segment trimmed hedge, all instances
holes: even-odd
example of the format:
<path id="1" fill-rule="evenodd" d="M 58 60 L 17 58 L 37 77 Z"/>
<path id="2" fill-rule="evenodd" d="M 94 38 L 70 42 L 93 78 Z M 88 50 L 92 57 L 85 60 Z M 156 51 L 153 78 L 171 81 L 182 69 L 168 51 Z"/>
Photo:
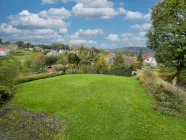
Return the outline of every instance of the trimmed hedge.
<path id="1" fill-rule="evenodd" d="M 127 68 L 111 68 L 108 73 L 110 75 L 123 76 L 131 76 L 132 74 L 133 68 L 131 67 Z"/>
<path id="2" fill-rule="evenodd" d="M 36 74 L 28 76 L 24 76 L 18 77 L 15 79 L 15 84 L 18 84 L 27 82 L 36 80 L 48 78 L 62 75 L 66 75 L 65 74 L 64 72 L 56 72 L 52 73 L 48 73 Z"/>
<path id="3" fill-rule="evenodd" d="M 127 68 L 112 68 L 109 70 L 99 70 L 98 73 L 101 74 L 109 75 L 124 76 L 131 76 L 132 74 L 133 68 L 131 67 Z"/>
<path id="4" fill-rule="evenodd" d="M 132 68 L 131 67 L 126 69 L 127 68 L 113 68 L 109 70 L 102 70 L 98 72 L 97 73 L 97 69 L 93 68 L 92 70 L 91 67 L 86 71 L 82 71 L 81 69 L 77 70 L 79 69 L 67 69 L 66 73 L 64 72 L 59 72 L 47 73 L 37 74 L 26 76 L 21 76 L 16 78 L 15 80 L 15 84 L 25 83 L 26 82 L 42 79 L 58 76 L 68 74 L 83 74 L 81 73 L 90 74 L 102 74 L 109 75 L 126 76 L 131 76 L 132 72 Z"/>

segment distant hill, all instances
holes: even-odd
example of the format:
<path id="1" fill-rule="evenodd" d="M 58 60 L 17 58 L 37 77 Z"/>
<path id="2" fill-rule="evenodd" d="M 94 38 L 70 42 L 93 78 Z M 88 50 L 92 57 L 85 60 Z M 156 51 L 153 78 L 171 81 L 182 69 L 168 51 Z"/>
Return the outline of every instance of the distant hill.
<path id="1" fill-rule="evenodd" d="M 148 48 L 144 47 L 123 47 L 123 48 L 109 49 L 105 50 L 111 53 L 119 53 L 117 52 L 124 54 L 132 54 L 133 53 L 135 55 L 139 54 L 139 53 L 142 48 L 143 54 L 144 55 L 153 55 L 153 51 Z"/>

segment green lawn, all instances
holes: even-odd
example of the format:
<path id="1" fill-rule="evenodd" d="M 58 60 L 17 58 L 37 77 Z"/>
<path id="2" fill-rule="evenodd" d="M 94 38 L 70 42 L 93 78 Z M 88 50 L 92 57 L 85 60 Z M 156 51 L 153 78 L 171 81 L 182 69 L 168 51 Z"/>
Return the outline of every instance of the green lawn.
<path id="1" fill-rule="evenodd" d="M 65 139 L 74 140 L 143 140 L 186 140 L 186 121 L 181 119 L 161 114 L 151 109 L 151 103 L 149 98 L 143 87 L 138 82 L 136 78 L 98 75 L 66 75 L 53 78 L 45 79 L 22 84 L 16 86 L 17 93 L 12 101 L 12 103 L 24 108 L 29 111 L 47 113 L 51 115 L 59 117 L 66 121 L 65 135 Z"/>

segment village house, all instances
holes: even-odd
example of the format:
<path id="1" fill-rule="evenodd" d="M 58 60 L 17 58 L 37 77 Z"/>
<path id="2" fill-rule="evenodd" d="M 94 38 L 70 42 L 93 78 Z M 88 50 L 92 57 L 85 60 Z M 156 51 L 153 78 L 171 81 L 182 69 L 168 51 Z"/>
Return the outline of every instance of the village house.
<path id="1" fill-rule="evenodd" d="M 130 66 L 136 59 L 136 57 L 128 56 L 127 57 L 126 55 L 125 60 L 128 66 Z"/>
<path id="2" fill-rule="evenodd" d="M 12 44 L 10 45 L 11 49 L 15 50 L 18 49 L 18 45 L 16 44 Z"/>
<path id="3" fill-rule="evenodd" d="M 148 56 L 144 56 L 143 61 L 143 63 L 144 65 L 157 66 L 157 63 L 154 57 Z"/>
<path id="4" fill-rule="evenodd" d="M 30 49 L 28 50 L 33 51 L 33 48 L 31 47 L 28 48 Z"/>
<path id="5" fill-rule="evenodd" d="M 67 53 L 70 51 L 68 50 L 60 49 L 59 52 L 60 54 Z"/>
<path id="6" fill-rule="evenodd" d="M 52 50 L 48 53 L 47 54 L 48 56 L 53 55 L 59 55 L 59 52 L 55 50 Z"/>
<path id="7" fill-rule="evenodd" d="M 105 55 L 104 58 L 105 62 L 108 64 L 112 65 L 113 63 L 114 54 L 107 54 L 109 55 Z"/>
<path id="8" fill-rule="evenodd" d="M 9 51 L 9 49 L 8 49 L 4 47 L 5 48 L 0 48 L 0 56 L 4 56 L 8 55 Z"/>

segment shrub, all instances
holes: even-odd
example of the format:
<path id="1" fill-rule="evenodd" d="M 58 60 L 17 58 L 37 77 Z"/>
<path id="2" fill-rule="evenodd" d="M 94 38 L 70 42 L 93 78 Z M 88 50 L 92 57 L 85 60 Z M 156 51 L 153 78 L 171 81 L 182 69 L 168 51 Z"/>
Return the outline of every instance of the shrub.
<path id="1" fill-rule="evenodd" d="M 36 59 L 41 59 L 45 56 L 41 53 L 38 53 L 33 57 Z"/>
<path id="2" fill-rule="evenodd" d="M 11 91 L 12 90 L 14 85 L 14 79 L 16 76 L 18 72 L 18 67 L 15 61 L 10 59 L 6 59 L 1 61 L 0 62 L 0 85 L 8 87 Z"/>
<path id="3" fill-rule="evenodd" d="M 84 74 L 97 74 L 97 68 L 94 66 L 89 66 L 83 65 L 85 66 L 81 66 L 81 69 Z"/>
<path id="4" fill-rule="evenodd" d="M 80 69 L 70 68 L 66 70 L 66 74 L 82 74 L 83 73 Z"/>
<path id="5" fill-rule="evenodd" d="M 12 50 L 10 53 L 10 55 L 20 56 L 24 55 L 24 51 L 23 51 L 19 49 L 20 50 Z"/>
<path id="6" fill-rule="evenodd" d="M 61 65 L 59 66 L 54 66 L 54 70 L 58 72 L 59 71 L 66 72 L 67 68 L 66 66 Z"/>
<path id="7" fill-rule="evenodd" d="M 47 69 L 45 65 L 42 60 L 38 59 L 37 60 L 33 60 L 30 65 L 30 68 L 31 72 L 36 73 L 42 73 L 47 72 Z"/>
<path id="8" fill-rule="evenodd" d="M 119 68 L 117 67 L 113 67 L 115 68 L 111 68 L 108 72 L 108 74 L 112 75 L 123 76 L 131 76 L 132 74 L 133 68 L 131 67 L 127 68 L 123 67 Z"/>
<path id="9" fill-rule="evenodd" d="M 156 106 L 155 108 L 172 115 L 173 113 L 171 112 L 177 112 L 177 114 L 173 114 L 177 116 L 179 115 L 180 117 L 180 113 L 183 115 L 185 115 L 186 111 L 185 98 L 185 93 L 183 93 L 175 87 L 172 85 L 166 82 L 161 79 L 156 75 L 151 72 L 147 71 L 146 71 L 142 73 L 138 73 L 138 78 L 140 82 L 147 90 L 151 96 L 154 101 L 154 103 L 155 105 L 152 106 Z M 168 110 L 170 111 L 167 111 Z"/>
<path id="10" fill-rule="evenodd" d="M 185 69 L 180 73 L 179 78 L 179 82 L 181 82 L 185 84 L 186 84 L 186 69 Z"/>
<path id="11" fill-rule="evenodd" d="M 5 86 L 1 86 L 0 84 L 0 102 L 2 98 L 5 98 L 11 96 L 11 92 L 9 88 Z"/>
<path id="12" fill-rule="evenodd" d="M 55 64 L 59 58 L 60 57 L 56 56 L 50 55 L 52 56 L 44 56 L 43 59 L 42 59 L 46 66 L 47 64 L 48 66 L 51 65 Z"/>
<path id="13" fill-rule="evenodd" d="M 15 83 L 18 84 L 27 82 L 36 80 L 48 78 L 58 76 L 66 74 L 63 72 L 55 72 L 53 73 L 45 73 L 32 75 L 26 76 L 20 76 L 15 79 Z"/>
<path id="14" fill-rule="evenodd" d="M 78 65 L 80 61 L 80 59 L 77 55 L 77 54 L 71 52 L 70 51 L 67 55 L 68 62 L 71 64 L 75 64 Z"/>

